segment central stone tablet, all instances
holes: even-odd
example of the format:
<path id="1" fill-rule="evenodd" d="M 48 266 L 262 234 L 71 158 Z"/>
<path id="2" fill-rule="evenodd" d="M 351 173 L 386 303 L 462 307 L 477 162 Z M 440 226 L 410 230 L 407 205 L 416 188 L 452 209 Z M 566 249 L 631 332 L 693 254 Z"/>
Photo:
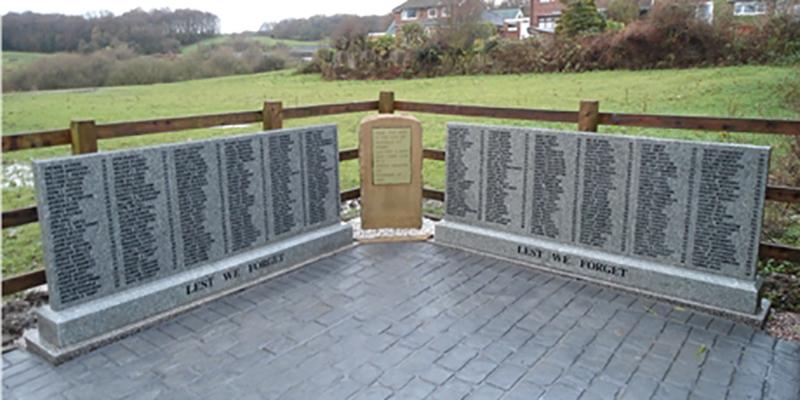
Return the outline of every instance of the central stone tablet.
<path id="1" fill-rule="evenodd" d="M 388 228 L 420 228 L 422 223 L 422 157 L 421 124 L 415 117 L 400 115 L 378 115 L 365 118 L 361 123 L 359 137 L 359 148 L 362 212 L 361 210 L 362 226 L 367 229 Z"/>

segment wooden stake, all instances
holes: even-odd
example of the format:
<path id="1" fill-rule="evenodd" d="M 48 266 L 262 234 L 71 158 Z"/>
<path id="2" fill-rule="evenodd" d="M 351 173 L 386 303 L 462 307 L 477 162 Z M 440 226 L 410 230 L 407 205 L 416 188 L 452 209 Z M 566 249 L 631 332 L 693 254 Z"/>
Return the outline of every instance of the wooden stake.
<path id="1" fill-rule="evenodd" d="M 379 114 L 393 114 L 395 109 L 394 102 L 395 102 L 394 97 L 394 92 L 386 91 L 381 91 L 379 97 Z"/>
<path id="2" fill-rule="evenodd" d="M 268 101 L 264 103 L 262 111 L 263 121 L 263 129 L 266 130 L 283 129 L 283 111 L 282 104 L 283 103 L 279 102 Z"/>
<path id="3" fill-rule="evenodd" d="M 70 132 L 72 152 L 73 155 L 81 154 L 94 153 L 98 151 L 97 140 L 97 132 L 96 125 L 94 120 L 82 120 L 80 121 L 71 121 L 70 128 Z"/>
<path id="4" fill-rule="evenodd" d="M 578 128 L 580 131 L 591 132 L 598 132 L 599 112 L 599 101 L 581 101 L 578 122 Z"/>

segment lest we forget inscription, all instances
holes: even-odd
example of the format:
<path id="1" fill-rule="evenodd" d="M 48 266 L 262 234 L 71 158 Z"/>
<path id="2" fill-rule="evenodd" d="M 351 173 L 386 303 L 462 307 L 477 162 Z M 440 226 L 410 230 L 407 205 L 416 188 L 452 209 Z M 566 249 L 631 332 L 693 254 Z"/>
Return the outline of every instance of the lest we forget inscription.
<path id="1" fill-rule="evenodd" d="M 448 128 L 445 223 L 436 232 L 437 241 L 470 247 L 484 243 L 488 251 L 513 258 L 540 263 L 565 271 L 589 276 L 683 300 L 749 314 L 755 313 L 758 306 L 756 264 L 770 151 L 767 147 L 654 139 L 634 137 L 493 126 L 450 124 Z M 502 232 L 508 247 L 490 245 L 491 240 L 479 240 L 480 235 L 494 236 L 493 232 Z M 745 298 L 730 299 L 746 292 Z"/>
<path id="2" fill-rule="evenodd" d="M 327 227 L 340 228 L 337 131 L 335 125 L 310 127 L 141 149 L 86 155 L 34 162 L 34 168 L 50 302 L 45 314 L 78 307 L 181 274 L 191 273 L 216 263 L 225 267 L 226 260 L 237 257 L 250 263 L 241 273 L 255 273 L 260 267 L 284 261 L 284 253 L 259 254 L 257 259 L 246 260 L 247 255 L 288 239 L 302 241 L 303 234 Z M 208 274 L 180 286 L 172 295 L 190 298 L 219 284 L 220 279 Z M 228 272 L 241 278 L 237 269 Z M 299 255 L 286 263 L 304 258 Z M 308 259 L 315 248 L 308 248 Z"/>

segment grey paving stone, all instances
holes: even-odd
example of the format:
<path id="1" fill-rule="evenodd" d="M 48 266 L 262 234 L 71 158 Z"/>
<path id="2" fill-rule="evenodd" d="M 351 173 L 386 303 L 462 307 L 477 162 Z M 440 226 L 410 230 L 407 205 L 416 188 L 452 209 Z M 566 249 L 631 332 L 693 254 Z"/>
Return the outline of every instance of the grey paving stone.
<path id="1" fill-rule="evenodd" d="M 463 346 L 456 346 L 443 355 L 443 356 L 436 361 L 437 364 L 452 371 L 458 371 L 466 364 L 478 354 L 474 349 Z"/>
<path id="2" fill-rule="evenodd" d="M 436 385 L 442 385 L 446 381 L 452 376 L 452 372 L 440 367 L 436 366 L 431 366 L 429 369 L 419 374 L 420 377 L 426 381 L 432 383 Z"/>
<path id="3" fill-rule="evenodd" d="M 458 378 L 469 383 L 476 384 L 480 383 L 499 365 L 485 357 L 479 357 L 471 360 L 459 371 L 455 374 Z"/>
<path id="4" fill-rule="evenodd" d="M 671 305 L 539 272 L 513 264 L 430 244 L 421 243 L 398 246 L 360 246 L 198 309 L 54 368 L 21 349 L 3 354 L 3 396 L 12 399 L 226 399 L 308 399 L 387 398 L 400 399 L 501 398 L 510 400 L 547 398 L 616 399 L 685 398 L 708 399 L 737 398 L 800 399 L 800 347 L 739 324 L 693 312 L 676 311 Z M 352 277 L 350 290 L 339 289 L 339 285 Z"/>
<path id="5" fill-rule="evenodd" d="M 460 400 L 466 398 L 471 391 L 471 386 L 468 384 L 456 379 L 450 379 L 444 384 L 436 389 L 430 396 L 431 399 L 444 400 Z"/>
<path id="6" fill-rule="evenodd" d="M 378 386 L 374 386 L 359 392 L 349 399 L 356 400 L 384 400 L 389 398 L 393 393 L 392 391 L 386 388 Z"/>
<path id="7" fill-rule="evenodd" d="M 486 382 L 502 389 L 507 390 L 511 389 L 514 385 L 528 370 L 513 364 L 502 364 L 496 369 L 495 369 L 487 379 Z"/>
<path id="8" fill-rule="evenodd" d="M 397 400 L 416 400 L 425 398 L 436 389 L 436 386 L 418 378 L 414 378 L 414 379 L 397 392 L 393 398 Z"/>
<path id="9" fill-rule="evenodd" d="M 582 394 L 583 390 L 580 388 L 574 386 L 557 383 L 547 389 L 545 393 L 541 398 L 541 400 L 576 400 L 580 398 Z"/>
<path id="10" fill-rule="evenodd" d="M 470 394 L 467 398 L 473 400 L 496 400 L 501 398 L 506 392 L 497 388 L 490 386 L 479 386 L 475 391 Z"/>
<path id="11" fill-rule="evenodd" d="M 370 385 L 384 372 L 377 367 L 371 364 L 367 363 L 356 369 L 350 374 L 350 378 L 355 381 L 364 385 Z"/>

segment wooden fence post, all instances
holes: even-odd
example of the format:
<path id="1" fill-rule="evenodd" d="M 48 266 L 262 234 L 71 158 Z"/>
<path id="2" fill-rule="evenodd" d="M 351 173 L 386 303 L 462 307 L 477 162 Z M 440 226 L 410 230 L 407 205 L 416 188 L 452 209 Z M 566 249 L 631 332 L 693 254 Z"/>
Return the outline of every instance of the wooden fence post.
<path id="1" fill-rule="evenodd" d="M 379 110 L 378 110 L 380 114 L 393 114 L 395 109 L 394 104 L 394 92 L 388 91 L 381 91 L 379 97 Z"/>
<path id="2" fill-rule="evenodd" d="M 94 153 L 98 151 L 97 140 L 98 142 L 96 125 L 94 120 L 81 120 L 79 121 L 71 121 L 70 126 L 70 131 L 72 154 L 74 155 L 90 153 Z"/>
<path id="3" fill-rule="evenodd" d="M 581 101 L 578 119 L 578 128 L 580 131 L 591 132 L 598 132 L 599 112 L 599 101 Z"/>
<path id="4" fill-rule="evenodd" d="M 283 125 L 283 115 L 282 102 L 268 101 L 264 103 L 262 111 L 263 121 L 263 129 L 265 130 L 282 129 Z"/>

